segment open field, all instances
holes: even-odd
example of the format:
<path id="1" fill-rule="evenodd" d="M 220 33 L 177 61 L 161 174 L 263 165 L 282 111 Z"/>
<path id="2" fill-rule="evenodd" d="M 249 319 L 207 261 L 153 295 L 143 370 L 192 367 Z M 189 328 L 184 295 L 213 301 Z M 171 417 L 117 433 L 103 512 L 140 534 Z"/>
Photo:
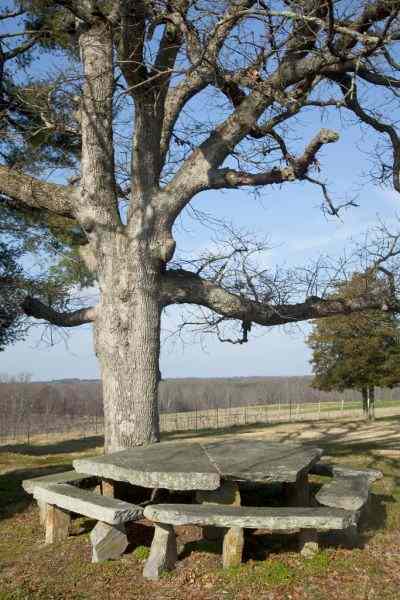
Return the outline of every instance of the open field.
<path id="1" fill-rule="evenodd" d="M 20 487 L 21 479 L 67 468 L 74 457 L 101 452 L 101 437 L 43 442 L 31 446 L 17 445 L 4 447 L 0 455 L 0 600 L 120 599 L 125 600 L 193 599 L 206 600 L 216 599 L 299 600 L 400 599 L 400 416 L 386 416 L 371 424 L 349 419 L 293 422 L 241 426 L 232 431 L 183 432 L 164 435 L 167 440 L 189 440 L 233 435 L 265 437 L 269 439 L 317 444 L 324 449 L 327 456 L 342 463 L 382 469 L 385 480 L 375 483 L 370 505 L 363 521 L 360 548 L 348 549 L 340 538 L 326 540 L 326 546 L 311 560 L 302 559 L 296 551 L 294 538 L 282 536 L 266 536 L 258 532 L 246 538 L 245 563 L 238 569 L 222 571 L 220 551 L 213 543 L 200 541 L 199 529 L 191 527 L 178 528 L 178 539 L 181 550 L 181 559 L 177 570 L 155 583 L 143 580 L 141 573 L 151 539 L 152 528 L 143 522 L 132 524 L 130 531 L 132 542 L 122 560 L 100 564 L 91 564 L 88 532 L 93 523 L 82 518 L 77 523 L 77 534 L 58 546 L 44 546 L 36 507 Z M 316 490 L 323 479 L 312 477 L 313 486 Z M 84 533 L 78 533 L 78 526 L 84 529 Z"/>

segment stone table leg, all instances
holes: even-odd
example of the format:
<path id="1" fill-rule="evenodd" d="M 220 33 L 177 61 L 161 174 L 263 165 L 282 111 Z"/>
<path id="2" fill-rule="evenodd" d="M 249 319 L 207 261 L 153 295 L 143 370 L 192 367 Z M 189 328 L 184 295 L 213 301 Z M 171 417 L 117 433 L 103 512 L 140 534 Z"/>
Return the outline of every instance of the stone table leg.
<path id="1" fill-rule="evenodd" d="M 172 525 L 159 523 L 155 523 L 154 537 L 152 543 L 149 557 L 145 564 L 143 575 L 146 579 L 158 580 L 162 572 L 173 569 L 177 560 L 177 553 L 176 536 Z"/>
<path id="2" fill-rule="evenodd" d="M 298 506 L 310 506 L 310 486 L 308 476 L 308 471 L 302 471 L 298 476 L 296 481 L 295 490 L 296 497 L 295 499 Z"/>
<path id="3" fill-rule="evenodd" d="M 319 549 L 318 536 L 318 532 L 315 530 L 311 530 L 301 530 L 299 536 L 299 550 L 302 556 L 306 558 L 311 558 L 317 553 Z"/>
<path id="4" fill-rule="evenodd" d="M 101 491 L 102 495 L 111 497 L 115 497 L 115 484 L 112 480 L 102 479 L 101 484 Z"/>
<path id="5" fill-rule="evenodd" d="M 237 527 L 233 527 L 226 530 L 223 541 L 223 552 L 222 554 L 223 568 L 234 567 L 240 565 L 242 561 L 242 556 L 244 544 L 244 537 L 243 528 Z"/>
<path id="6" fill-rule="evenodd" d="M 70 513 L 56 506 L 48 504 L 46 512 L 46 520 L 45 543 L 48 544 L 59 542 L 68 538 L 69 530 L 71 519 Z"/>
<path id="7" fill-rule="evenodd" d="M 99 521 L 89 535 L 92 545 L 92 562 L 100 562 L 105 560 L 116 559 L 120 557 L 126 549 L 128 545 L 128 539 L 126 533 L 125 525 L 123 524 L 113 526 L 103 522 Z"/>
<path id="8" fill-rule="evenodd" d="M 287 483 L 283 484 L 283 493 L 286 498 L 287 503 L 292 506 L 301 506 L 305 507 L 310 505 L 310 487 L 308 477 L 308 472 L 299 472 L 295 483 Z"/>
<path id="9" fill-rule="evenodd" d="M 239 488 L 237 484 L 229 481 L 224 481 L 219 489 L 211 491 L 196 491 L 196 501 L 201 504 L 241 506 L 241 500 Z M 204 526 L 202 529 L 204 539 L 211 540 L 219 540 L 223 535 L 223 529 L 215 526 Z"/>

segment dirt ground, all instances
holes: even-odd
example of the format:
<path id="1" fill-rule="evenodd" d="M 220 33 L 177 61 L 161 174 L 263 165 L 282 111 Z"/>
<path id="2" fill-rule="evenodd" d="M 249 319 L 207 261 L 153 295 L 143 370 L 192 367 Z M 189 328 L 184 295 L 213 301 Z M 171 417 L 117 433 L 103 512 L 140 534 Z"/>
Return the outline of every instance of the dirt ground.
<path id="1" fill-rule="evenodd" d="M 203 541 L 200 528 L 191 527 L 177 528 L 180 553 L 177 569 L 157 582 L 144 581 L 141 574 L 152 536 L 152 527 L 146 522 L 133 523 L 129 530 L 131 544 L 121 560 L 97 564 L 90 563 L 90 546 L 88 534 L 94 523 L 86 519 L 75 521 L 75 534 L 61 544 L 45 547 L 36 506 L 20 487 L 24 478 L 67 469 L 73 458 L 101 451 L 101 439 L 97 437 L 47 442 L 28 447 L 21 445 L 0 448 L 0 600 L 42 599 L 47 600 L 91 599 L 148 600 L 164 599 L 187 600 L 254 600 L 359 600 L 400 600 L 400 417 L 387 416 L 371 423 L 355 420 L 285 423 L 263 426 L 248 426 L 229 431 L 192 433 L 188 432 L 173 436 L 168 435 L 166 440 L 220 439 L 227 436 L 254 436 L 279 441 L 299 441 L 320 446 L 328 458 L 341 463 L 382 469 L 385 478 L 374 485 L 371 500 L 362 520 L 359 547 L 349 548 L 340 536 L 326 536 L 322 539 L 321 550 L 313 559 L 307 560 L 298 555 L 295 536 L 273 536 L 264 531 L 246 532 L 244 562 L 241 567 L 224 571 L 221 567 L 220 543 Z M 313 476 L 312 486 L 315 493 L 324 479 Z"/>

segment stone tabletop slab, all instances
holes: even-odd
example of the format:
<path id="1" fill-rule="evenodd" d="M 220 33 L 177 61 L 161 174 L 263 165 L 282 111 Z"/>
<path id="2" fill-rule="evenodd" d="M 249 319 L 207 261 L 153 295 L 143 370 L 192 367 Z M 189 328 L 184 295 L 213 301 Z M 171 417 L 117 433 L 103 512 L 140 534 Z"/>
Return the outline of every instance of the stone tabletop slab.
<path id="1" fill-rule="evenodd" d="M 214 490 L 220 488 L 220 474 L 216 468 L 211 462 L 200 444 L 168 443 L 160 443 L 145 447 L 135 448 L 107 455 L 73 460 L 73 467 L 78 471 L 97 475 L 101 477 L 117 481 L 124 481 L 132 484 L 149 488 L 164 488 L 174 490 Z"/>
<path id="2" fill-rule="evenodd" d="M 281 442 L 269 442 L 259 439 L 233 439 L 203 444 L 203 448 L 223 478 L 236 481 L 248 481 L 257 483 L 270 482 L 295 482 L 299 473 L 303 471 L 308 471 L 312 466 L 322 455 L 322 449 Z"/>
<path id="3" fill-rule="evenodd" d="M 84 458 L 73 461 L 74 468 L 78 471 L 117 481 L 124 481 L 136 485 L 151 488 L 166 488 L 172 490 L 215 490 L 219 488 L 222 480 L 247 481 L 259 483 L 276 482 L 295 482 L 300 473 L 307 472 L 320 457 L 323 452 L 318 448 L 285 443 L 270 442 L 259 439 L 243 439 L 234 438 L 208 443 L 173 443 L 165 442 L 145 447 L 135 448 L 102 456 Z"/>

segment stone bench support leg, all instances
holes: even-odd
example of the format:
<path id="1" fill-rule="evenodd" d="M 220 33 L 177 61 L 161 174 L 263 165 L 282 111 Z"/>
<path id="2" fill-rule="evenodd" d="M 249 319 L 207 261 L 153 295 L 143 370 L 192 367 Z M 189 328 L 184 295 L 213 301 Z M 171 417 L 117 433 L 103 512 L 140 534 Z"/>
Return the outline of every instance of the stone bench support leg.
<path id="1" fill-rule="evenodd" d="M 299 535 L 299 550 L 302 556 L 306 558 L 311 558 L 317 553 L 319 549 L 318 538 L 318 532 L 314 530 L 302 530 Z"/>
<path id="2" fill-rule="evenodd" d="M 173 569 L 177 560 L 177 551 L 176 536 L 172 525 L 166 524 L 156 523 L 155 526 L 154 536 L 149 557 L 145 564 L 143 575 L 146 579 L 158 580 L 163 571 L 168 571 Z"/>
<path id="3" fill-rule="evenodd" d="M 47 504 L 46 512 L 45 541 L 46 544 L 56 543 L 64 540 L 68 538 L 71 519 L 70 513 L 63 509 L 53 505 Z"/>
<path id="4" fill-rule="evenodd" d="M 48 506 L 46 502 L 39 500 L 37 501 L 39 512 L 39 514 L 40 524 L 44 526 L 46 525 L 47 506 Z"/>
<path id="5" fill-rule="evenodd" d="M 244 544 L 244 537 L 243 528 L 238 527 L 234 527 L 227 530 L 224 536 L 223 543 L 223 552 L 222 556 L 223 568 L 233 567 L 241 564 Z"/>
<path id="6" fill-rule="evenodd" d="M 105 560 L 116 559 L 120 557 L 126 549 L 128 545 L 128 539 L 126 533 L 125 525 L 121 524 L 112 526 L 103 522 L 99 521 L 91 532 L 90 537 L 92 545 L 92 562 L 100 562 Z"/>

